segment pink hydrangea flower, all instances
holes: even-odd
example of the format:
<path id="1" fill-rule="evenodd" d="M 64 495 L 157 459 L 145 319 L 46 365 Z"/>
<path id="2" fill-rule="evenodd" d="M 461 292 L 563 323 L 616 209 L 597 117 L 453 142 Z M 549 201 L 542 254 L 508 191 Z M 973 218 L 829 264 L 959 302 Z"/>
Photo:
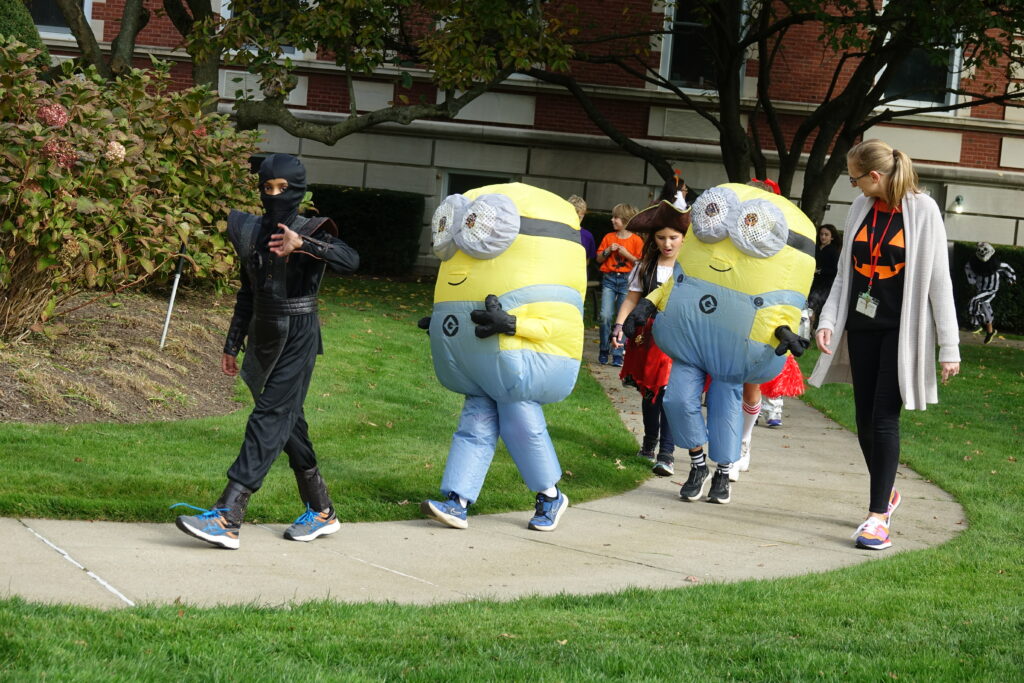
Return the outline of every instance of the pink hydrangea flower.
<path id="1" fill-rule="evenodd" d="M 207 130 L 205 125 L 201 125 L 192 130 L 192 134 L 197 137 L 201 138 L 207 135 Z"/>
<path id="2" fill-rule="evenodd" d="M 60 166 L 68 169 L 72 168 L 77 160 L 77 154 L 70 142 L 62 139 L 51 139 L 42 147 L 42 155 L 53 160 Z"/>
<path id="3" fill-rule="evenodd" d="M 41 105 L 37 111 L 37 117 L 43 125 L 60 128 L 64 126 L 70 121 L 70 116 L 68 112 L 62 105 L 55 103 Z"/>
<path id="4" fill-rule="evenodd" d="M 104 156 L 109 162 L 120 163 L 124 161 L 126 154 L 126 149 L 122 144 L 116 141 L 111 141 L 107 143 Z"/>

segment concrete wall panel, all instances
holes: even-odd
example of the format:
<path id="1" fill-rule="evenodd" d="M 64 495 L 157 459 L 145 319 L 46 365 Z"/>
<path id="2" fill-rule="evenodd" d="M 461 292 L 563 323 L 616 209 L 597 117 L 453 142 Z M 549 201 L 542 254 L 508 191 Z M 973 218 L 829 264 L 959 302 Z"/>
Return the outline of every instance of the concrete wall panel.
<path id="1" fill-rule="evenodd" d="M 430 165 L 432 158 L 432 143 L 429 139 L 416 137 L 396 135 L 356 133 L 345 137 L 332 146 L 310 140 L 302 140 L 302 153 L 309 156 L 364 161 L 371 161 L 415 165 Z"/>
<path id="2" fill-rule="evenodd" d="M 437 167 L 473 171 L 485 171 L 503 173 L 511 175 L 520 175 L 526 172 L 528 152 L 526 148 L 507 145 L 498 145 L 450 140 L 437 140 L 435 147 L 434 163 Z"/>
<path id="3" fill-rule="evenodd" d="M 905 127 L 877 126 L 865 132 L 864 139 L 878 138 L 886 142 L 891 146 L 907 154 L 915 161 L 935 161 L 959 163 L 961 159 L 962 134 L 958 132 L 948 131 L 922 130 Z"/>
<path id="4" fill-rule="evenodd" d="M 262 134 L 262 141 L 259 148 L 263 151 L 274 153 L 283 153 L 297 155 L 300 153 L 300 139 L 293 136 L 277 126 L 269 125 L 260 125 L 259 128 Z"/>
<path id="5" fill-rule="evenodd" d="M 307 182 L 313 184 L 324 184 L 357 187 L 362 187 L 364 172 L 364 163 L 302 157 L 302 161 L 307 170 Z"/>
<path id="6" fill-rule="evenodd" d="M 531 151 L 529 174 L 534 175 L 581 179 L 625 184 L 645 182 L 644 172 L 645 162 L 639 158 L 624 154 L 611 154 L 562 150 L 546 148 L 538 148 Z"/>
<path id="7" fill-rule="evenodd" d="M 431 168 L 377 164 L 367 164 L 366 173 L 366 188 L 385 189 L 417 193 L 430 196 L 440 191 L 440 180 L 436 171 Z"/>

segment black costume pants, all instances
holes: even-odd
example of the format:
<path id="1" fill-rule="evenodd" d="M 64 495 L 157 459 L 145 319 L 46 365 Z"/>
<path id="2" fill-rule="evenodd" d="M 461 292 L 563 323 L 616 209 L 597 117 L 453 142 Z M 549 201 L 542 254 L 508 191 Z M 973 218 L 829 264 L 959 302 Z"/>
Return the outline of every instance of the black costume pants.
<path id="1" fill-rule="evenodd" d="M 644 431 L 643 445 L 645 449 L 653 449 L 655 445 L 659 445 L 659 455 L 663 454 L 671 456 L 674 451 L 674 443 L 667 417 L 663 407 L 664 390 L 660 390 L 655 401 L 650 401 L 644 396 L 641 400 Z"/>
<path id="2" fill-rule="evenodd" d="M 900 416 L 903 404 L 898 378 L 898 329 L 877 331 L 847 331 L 847 337 L 852 376 L 858 438 L 870 475 L 870 512 L 886 513 L 891 490 L 894 484 L 900 456 Z"/>
<path id="3" fill-rule="evenodd" d="M 303 407 L 320 344 L 318 315 L 313 314 L 292 317 L 289 322 L 288 339 L 261 393 L 255 397 L 255 406 L 248 420 L 240 453 L 227 472 L 228 478 L 254 491 L 258 490 L 270 468 L 282 450 L 288 455 L 291 468 L 297 470 L 314 468 L 318 463 L 308 434 L 308 427 L 304 418 Z"/>

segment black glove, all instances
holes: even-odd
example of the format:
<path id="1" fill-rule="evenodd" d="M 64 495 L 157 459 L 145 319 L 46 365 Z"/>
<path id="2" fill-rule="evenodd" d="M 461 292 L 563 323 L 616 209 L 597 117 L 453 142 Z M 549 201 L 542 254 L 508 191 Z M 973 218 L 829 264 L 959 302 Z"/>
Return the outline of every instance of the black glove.
<path id="1" fill-rule="evenodd" d="M 795 357 L 800 357 L 810 344 L 810 340 L 800 337 L 796 334 L 787 326 L 783 325 L 776 328 L 775 332 L 775 336 L 780 340 L 780 344 L 775 348 L 775 354 L 781 356 L 785 354 L 788 349 Z"/>
<path id="2" fill-rule="evenodd" d="M 516 317 L 503 311 L 498 297 L 490 293 L 485 299 L 485 310 L 475 310 L 471 312 L 471 320 L 477 324 L 475 331 L 477 338 L 485 338 L 498 333 L 503 333 L 509 335 L 514 335 L 516 331 Z"/>
<path id="3" fill-rule="evenodd" d="M 419 328 L 424 330 L 429 337 L 429 328 L 431 320 L 431 316 L 425 316 L 418 321 L 417 325 Z"/>
<path id="4" fill-rule="evenodd" d="M 638 328 L 643 328 L 649 318 L 657 312 L 657 307 L 648 299 L 642 297 L 633 310 L 626 319 L 623 324 L 623 332 L 626 338 L 633 338 Z"/>

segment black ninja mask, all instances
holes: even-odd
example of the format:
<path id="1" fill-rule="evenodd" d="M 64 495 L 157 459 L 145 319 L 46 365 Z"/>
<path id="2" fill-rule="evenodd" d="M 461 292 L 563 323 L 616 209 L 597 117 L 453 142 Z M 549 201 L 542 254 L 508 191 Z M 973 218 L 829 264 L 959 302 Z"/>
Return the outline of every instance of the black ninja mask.
<path id="1" fill-rule="evenodd" d="M 265 212 L 262 224 L 263 232 L 275 232 L 279 223 L 290 225 L 297 215 L 300 203 L 306 191 L 306 171 L 300 160 L 288 154 L 273 154 L 262 161 L 259 171 L 259 185 L 261 201 Z M 288 188 L 278 195 L 270 195 L 265 192 L 264 185 L 269 180 L 278 178 L 287 180 Z"/>

